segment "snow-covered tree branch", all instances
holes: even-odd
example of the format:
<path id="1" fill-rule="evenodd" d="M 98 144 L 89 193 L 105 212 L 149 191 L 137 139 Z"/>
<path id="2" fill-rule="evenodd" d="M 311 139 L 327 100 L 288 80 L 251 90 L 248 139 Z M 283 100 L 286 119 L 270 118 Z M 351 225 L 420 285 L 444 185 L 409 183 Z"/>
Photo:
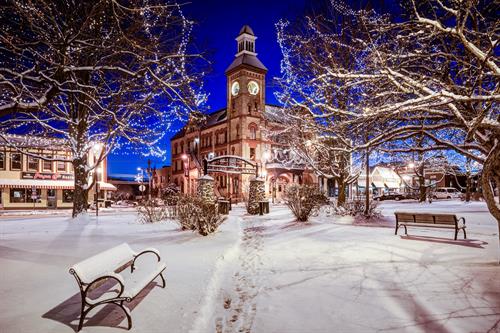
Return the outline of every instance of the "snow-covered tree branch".
<path id="1" fill-rule="evenodd" d="M 183 14 L 179 5 L 173 1 L 161 1 L 107 0 L 98 2 L 29 0 L 25 1 L 10 1 L 0 8 L 0 110 L 1 115 L 0 138 L 6 138 L 8 133 L 25 134 L 29 138 L 62 138 L 73 155 L 71 161 L 75 171 L 74 217 L 86 208 L 89 172 L 114 149 L 146 149 L 149 154 L 162 154 L 157 144 L 173 120 L 185 117 L 206 98 L 198 92 L 199 77 L 193 68 L 201 55 L 188 51 L 192 24 Z M 96 142 L 104 148 L 97 161 L 88 165 L 87 155 Z"/>

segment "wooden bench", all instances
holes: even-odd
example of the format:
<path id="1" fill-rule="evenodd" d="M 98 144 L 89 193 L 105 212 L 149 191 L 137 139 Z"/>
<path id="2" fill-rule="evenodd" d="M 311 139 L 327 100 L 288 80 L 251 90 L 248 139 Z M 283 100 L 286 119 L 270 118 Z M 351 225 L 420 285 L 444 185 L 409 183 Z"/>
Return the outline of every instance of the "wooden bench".
<path id="1" fill-rule="evenodd" d="M 440 228 L 453 229 L 455 230 L 454 240 L 457 240 L 459 230 L 462 230 L 464 235 L 464 239 L 466 239 L 465 222 L 465 217 L 457 218 L 456 214 L 436 213 L 422 213 L 400 212 L 395 212 L 396 224 L 395 235 L 397 235 L 399 227 L 403 226 L 405 230 L 405 234 L 407 235 L 407 226 L 418 227 Z"/>
<path id="2" fill-rule="evenodd" d="M 84 320 L 89 311 L 98 306 L 111 303 L 117 305 L 124 311 L 128 321 L 128 330 L 133 326 L 129 309 L 124 307 L 124 302 L 130 302 L 151 282 L 160 275 L 163 284 L 161 288 L 165 288 L 165 280 L 162 274 L 166 267 L 165 263 L 161 262 L 160 254 L 156 249 L 150 248 L 144 250 L 138 253 L 132 250 L 128 244 L 124 243 L 120 245 L 93 256 L 72 266 L 69 271 L 75 278 L 78 284 L 81 295 L 81 312 L 78 329 L 79 332 L 83 325 Z M 136 260 L 144 254 L 151 254 L 156 256 L 157 262 L 152 270 L 148 271 L 143 269 L 139 270 L 140 274 L 133 274 L 136 269 Z M 94 299 L 90 297 L 89 293 L 93 290 L 95 290 L 111 279 L 118 283 L 118 291 L 114 283 L 107 292 Z M 132 272 L 127 276 L 123 276 L 118 274 L 130 266 Z"/>

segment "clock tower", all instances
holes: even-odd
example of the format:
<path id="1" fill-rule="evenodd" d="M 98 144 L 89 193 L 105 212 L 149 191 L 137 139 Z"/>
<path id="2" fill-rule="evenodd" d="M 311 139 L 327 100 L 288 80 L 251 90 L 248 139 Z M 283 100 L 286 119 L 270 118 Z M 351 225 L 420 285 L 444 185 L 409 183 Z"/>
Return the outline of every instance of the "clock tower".
<path id="1" fill-rule="evenodd" d="M 245 158 L 255 160 L 259 160 L 263 150 L 261 130 L 261 122 L 263 125 L 263 113 L 265 109 L 265 77 L 268 70 L 257 57 L 255 44 L 257 38 L 251 28 L 246 24 L 240 31 L 236 39 L 237 45 L 237 51 L 234 59 L 230 66 L 226 69 L 227 85 L 227 112 L 229 149 L 228 153 L 238 155 Z"/>

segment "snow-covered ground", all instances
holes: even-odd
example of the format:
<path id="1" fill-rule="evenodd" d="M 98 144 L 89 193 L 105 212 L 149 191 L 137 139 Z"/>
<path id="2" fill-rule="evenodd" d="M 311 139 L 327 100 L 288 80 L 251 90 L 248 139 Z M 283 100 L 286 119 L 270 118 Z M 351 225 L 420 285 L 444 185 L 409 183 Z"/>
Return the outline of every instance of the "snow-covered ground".
<path id="1" fill-rule="evenodd" d="M 500 267 L 498 263 L 498 239 L 496 222 L 488 212 L 484 203 L 464 203 L 457 201 L 439 201 L 430 205 L 411 202 L 385 202 L 380 205 L 385 218 L 375 224 L 360 223 L 349 218 L 316 217 L 308 224 L 297 224 L 286 207 L 274 206 L 270 214 L 263 216 L 247 216 L 242 207 L 236 207 L 217 233 L 208 237 L 202 237 L 188 231 L 180 231 L 174 223 L 144 225 L 136 223 L 134 212 L 118 212 L 85 221 L 72 222 L 65 216 L 0 218 L 0 332 L 72 332 L 76 325 L 80 307 L 77 285 L 67 270 L 71 265 L 94 254 L 126 241 L 136 250 L 146 247 L 157 247 L 167 263 L 167 288 L 150 285 L 132 305 L 133 332 L 371 332 L 375 331 L 408 332 L 495 332 L 500 330 Z M 409 228 L 410 236 L 394 235 L 394 210 L 453 212 L 467 219 L 468 240 L 453 241 L 453 230 Z M 116 326 L 126 327 L 126 321 L 119 308 L 110 306 L 90 313 L 88 321 L 82 332 L 113 332 Z"/>

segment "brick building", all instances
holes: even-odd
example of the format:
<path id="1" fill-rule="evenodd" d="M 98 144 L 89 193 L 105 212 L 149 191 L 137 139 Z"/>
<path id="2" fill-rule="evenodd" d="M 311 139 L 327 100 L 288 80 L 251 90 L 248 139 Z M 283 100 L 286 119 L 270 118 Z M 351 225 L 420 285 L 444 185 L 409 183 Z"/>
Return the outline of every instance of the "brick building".
<path id="1" fill-rule="evenodd" d="M 171 181 L 178 186 L 183 193 L 196 193 L 197 179 L 202 175 L 202 160 L 224 155 L 237 156 L 254 162 L 260 167 L 261 173 L 266 179 L 266 191 L 270 197 L 279 199 L 287 185 L 293 182 L 316 183 L 316 177 L 302 166 L 284 165 L 280 162 L 286 153 L 286 145 L 267 140 L 263 130 L 274 125 L 266 115 L 280 109 L 279 107 L 267 104 L 265 93 L 267 69 L 257 57 L 256 48 L 256 37 L 250 26 L 244 25 L 236 39 L 237 51 L 234 60 L 225 71 L 227 99 L 226 107 L 208 115 L 202 123 L 190 122 L 171 139 L 172 160 L 171 167 Z M 216 180 L 216 191 L 218 196 L 230 197 L 236 201 L 240 200 L 246 192 L 250 175 L 217 172 L 210 175 Z"/>

